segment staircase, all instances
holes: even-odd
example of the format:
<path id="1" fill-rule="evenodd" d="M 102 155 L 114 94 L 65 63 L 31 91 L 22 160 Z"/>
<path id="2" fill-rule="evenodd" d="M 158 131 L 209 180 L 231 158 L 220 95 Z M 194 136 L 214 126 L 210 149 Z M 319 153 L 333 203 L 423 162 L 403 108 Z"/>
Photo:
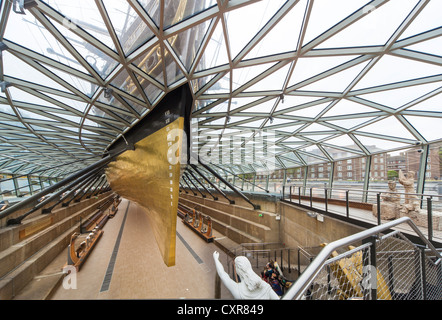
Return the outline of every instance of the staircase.
<path id="1" fill-rule="evenodd" d="M 326 245 L 312 261 L 293 284 L 283 297 L 283 299 L 334 300 L 442 300 L 442 257 L 439 250 L 434 247 L 432 243 L 427 240 L 410 218 L 404 217 L 341 239 Z M 420 246 L 415 244 L 399 231 L 398 226 L 408 224 L 426 246 Z"/>
<path id="2" fill-rule="evenodd" d="M 229 244 L 229 248 L 235 247 L 242 243 L 252 243 L 275 242 L 279 241 L 279 221 L 276 219 L 277 215 L 273 213 L 232 204 L 185 194 L 181 194 L 179 204 L 190 209 L 194 209 L 203 214 L 209 216 L 212 220 L 212 228 L 223 236 L 215 238 L 215 242 L 222 245 L 221 241 L 231 241 L 235 244 Z"/>
<path id="3" fill-rule="evenodd" d="M 114 192 L 108 192 L 77 203 L 72 203 L 69 207 L 54 209 L 50 214 L 42 214 L 24 219 L 20 225 L 9 226 L 0 229 L 0 300 L 7 300 L 12 299 L 37 277 L 41 271 L 63 251 L 67 249 L 72 234 L 79 230 L 79 223 L 94 215 L 98 207 L 104 204 L 114 196 Z M 36 299 L 45 299 L 50 295 L 52 287 L 63 278 L 62 264 L 59 271 L 52 278 L 53 285 L 49 285 L 47 290 L 42 290 L 39 297 L 32 297 Z"/>

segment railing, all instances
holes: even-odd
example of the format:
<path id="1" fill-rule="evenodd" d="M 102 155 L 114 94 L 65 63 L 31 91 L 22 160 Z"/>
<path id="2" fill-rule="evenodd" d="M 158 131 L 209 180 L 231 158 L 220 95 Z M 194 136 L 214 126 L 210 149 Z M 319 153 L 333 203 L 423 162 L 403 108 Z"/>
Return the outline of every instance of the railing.
<path id="1" fill-rule="evenodd" d="M 299 274 L 296 269 L 298 265 L 297 263 L 298 255 L 297 256 L 298 248 L 293 248 L 285 247 L 283 244 L 275 242 L 276 243 L 243 243 L 236 248 L 230 250 L 230 253 L 226 255 L 226 271 L 236 282 L 240 282 L 235 272 L 234 261 L 235 257 L 240 256 L 244 256 L 248 258 L 255 273 L 261 276 L 264 269 L 268 262 L 272 261 L 277 263 L 284 279 L 290 283 L 296 280 Z M 219 281 L 215 281 L 215 292 L 220 292 L 221 283 Z M 215 294 L 215 298 L 219 300 L 219 295 Z M 287 289 L 282 286 L 282 290 L 284 291 Z M 220 279 L 217 275 L 215 279 Z"/>
<path id="2" fill-rule="evenodd" d="M 377 225 L 384 223 L 381 218 L 381 196 L 388 194 L 393 194 L 398 196 L 401 202 L 407 197 L 413 197 L 420 201 L 420 211 L 425 213 L 426 217 L 422 217 L 418 224 L 426 234 L 430 242 L 434 238 L 442 238 L 442 204 L 441 197 L 436 195 L 428 194 L 409 193 L 371 190 L 366 191 L 357 189 L 319 188 L 317 187 L 290 186 L 283 188 L 282 199 L 315 210 L 325 213 L 330 213 L 368 222 Z"/>
<path id="3" fill-rule="evenodd" d="M 259 273 L 269 261 L 274 261 L 278 263 L 281 269 L 288 277 L 293 277 L 289 274 L 292 274 L 297 266 L 297 248 L 284 247 L 281 243 L 275 243 L 244 243 L 235 249 L 231 250 L 232 256 L 246 256 L 250 261 L 253 268 Z M 227 263 L 229 273 L 233 264 L 233 260 L 230 256 Z"/>
<path id="4" fill-rule="evenodd" d="M 333 242 L 325 246 L 288 290 L 282 298 L 286 300 L 297 299 L 383 299 L 388 300 L 431 299 L 442 300 L 442 256 L 408 216 L 400 218 Z M 407 224 L 427 247 L 419 247 L 413 244 L 397 230 L 381 237 L 379 235 L 402 224 Z M 337 252 L 344 250 L 343 254 Z"/>

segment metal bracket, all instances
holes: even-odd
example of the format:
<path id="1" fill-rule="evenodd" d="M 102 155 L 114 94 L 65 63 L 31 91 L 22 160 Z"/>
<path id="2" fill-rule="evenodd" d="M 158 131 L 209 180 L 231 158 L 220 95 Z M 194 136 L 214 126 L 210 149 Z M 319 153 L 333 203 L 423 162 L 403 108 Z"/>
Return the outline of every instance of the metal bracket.
<path id="1" fill-rule="evenodd" d="M 38 5 L 34 0 L 13 0 L 13 10 L 15 13 L 24 15 L 26 14 L 24 10 L 24 9 L 28 9 L 34 7 Z"/>
<path id="2" fill-rule="evenodd" d="M 6 93 L 6 88 L 7 88 L 13 85 L 12 83 L 4 81 L 3 81 L 1 82 L 0 83 L 0 91 L 4 93 L 5 91 Z"/>

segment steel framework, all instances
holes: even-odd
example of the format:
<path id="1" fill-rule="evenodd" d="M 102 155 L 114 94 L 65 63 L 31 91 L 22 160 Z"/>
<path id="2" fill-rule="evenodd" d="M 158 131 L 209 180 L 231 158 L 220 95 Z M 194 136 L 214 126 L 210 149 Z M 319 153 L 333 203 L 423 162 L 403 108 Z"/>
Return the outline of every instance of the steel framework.
<path id="1" fill-rule="evenodd" d="M 345 152 L 347 157 L 369 157 L 380 150 L 397 150 L 418 145 L 425 147 L 430 143 L 441 141 L 442 59 L 440 53 L 442 30 L 437 12 L 441 12 L 442 4 L 436 0 L 385 0 L 361 1 L 281 0 L 277 1 L 235 0 L 178 1 L 170 0 L 101 0 L 89 1 L 45 0 L 26 1 L 4 0 L 0 2 L 0 172 L 29 175 L 37 171 L 44 176 L 65 177 L 90 165 L 106 154 L 108 148 L 142 119 L 172 90 L 188 82 L 191 86 L 195 105 L 192 114 L 196 151 L 221 149 L 218 164 L 236 175 L 266 169 L 266 159 L 273 157 L 276 169 L 304 166 L 317 162 L 335 162 L 333 150 Z M 262 148 L 252 148 L 253 155 L 240 151 L 254 145 L 262 133 L 265 143 Z M 223 172 L 213 165 L 212 170 Z"/>

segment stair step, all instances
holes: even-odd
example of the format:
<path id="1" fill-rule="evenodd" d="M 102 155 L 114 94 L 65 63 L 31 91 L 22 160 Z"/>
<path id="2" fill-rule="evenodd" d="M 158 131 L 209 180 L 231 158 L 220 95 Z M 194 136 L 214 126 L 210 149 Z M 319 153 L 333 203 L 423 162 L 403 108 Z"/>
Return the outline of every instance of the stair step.
<path id="1" fill-rule="evenodd" d="M 97 203 L 95 203 L 75 213 L 70 215 L 59 221 L 50 225 L 45 228 L 34 233 L 28 237 L 26 237 L 21 241 L 0 252 L 0 279 L 12 270 L 28 259 L 30 257 L 36 252 L 43 248 L 62 232 L 70 228 L 78 223 L 78 218 L 81 217 L 86 218 L 93 214 L 94 214 Z M 31 225 L 35 225 L 35 220 L 28 222 Z M 49 218 L 47 217 L 41 217 L 42 220 Z M 27 229 L 22 227 L 20 232 Z M 106 198 L 99 202 L 105 201 Z"/>
<path id="2" fill-rule="evenodd" d="M 258 243 L 262 242 L 262 240 L 244 231 L 237 228 L 231 226 L 216 219 L 212 218 L 212 227 L 225 235 L 229 238 L 238 243 Z"/>
<path id="3" fill-rule="evenodd" d="M 70 242 L 71 236 L 74 232 L 78 230 L 78 226 L 74 226 L 63 233 L 49 243 L 21 264 L 4 276 L 0 281 L 0 300 L 8 300 L 13 298 L 24 288 L 52 261 L 64 250 L 66 249 Z M 60 278 L 64 275 L 61 274 L 57 274 Z M 42 293 L 44 298 L 45 293 L 43 290 Z M 62 266 L 60 266 L 60 272 L 61 270 Z"/>
<path id="4" fill-rule="evenodd" d="M 213 229 L 217 231 L 229 239 L 234 242 L 235 248 L 238 247 L 238 243 L 259 243 L 263 241 L 261 239 L 251 234 L 246 230 L 242 230 L 236 227 L 229 224 L 225 219 L 221 220 L 212 216 L 207 209 L 205 213 L 203 209 L 201 212 L 205 215 L 209 215 L 211 217 Z M 234 216 L 215 209 L 212 209 L 216 211 L 221 215 L 224 216 L 228 215 L 232 218 L 237 218 L 241 220 L 247 227 L 248 223 L 256 228 L 260 228 L 266 231 L 271 230 L 268 227 L 240 218 Z M 227 244 L 223 247 L 230 247 L 230 244 Z M 190 208 L 188 205 L 184 205 L 185 207 Z M 204 208 L 211 209 L 211 208 L 203 206 Z M 223 243 L 228 241 L 223 239 Z M 216 237 L 215 240 L 220 243 Z"/>
<path id="5" fill-rule="evenodd" d="M 114 193 L 110 193 L 105 195 L 102 199 L 73 213 L 66 216 L 67 212 L 60 212 L 57 218 L 57 212 L 52 212 L 51 224 L 44 228 L 40 228 L 38 220 L 48 219 L 49 215 L 34 218 L 28 221 L 23 221 L 22 225 L 13 227 L 3 231 L 8 237 L 13 238 L 15 233 L 15 242 L 19 237 L 23 239 L 0 252 L 0 300 L 5 299 L 13 299 L 22 289 L 37 285 L 39 288 L 37 296 L 34 289 L 28 292 L 33 292 L 33 298 L 26 291 L 22 295 L 22 299 L 33 299 L 31 300 L 45 299 L 50 296 L 51 290 L 64 276 L 61 269 L 64 264 L 60 266 L 60 269 L 50 275 L 42 276 L 38 274 L 47 267 L 62 251 L 67 249 L 73 233 L 79 231 L 79 218 L 86 219 L 94 215 L 96 212 L 97 205 L 102 204 L 112 197 Z M 24 230 L 31 230 L 30 235 L 23 234 Z M 37 224 L 37 230 L 34 228 Z M 9 242 L 13 243 L 14 239 Z"/>
<path id="6" fill-rule="evenodd" d="M 252 238 L 250 242 L 256 242 L 257 238 L 259 243 L 264 241 L 261 239 L 265 239 L 267 233 L 271 232 L 271 228 L 265 225 L 237 216 L 233 214 L 224 212 L 220 210 L 209 207 L 204 205 L 198 204 L 198 211 L 205 215 L 209 215 L 213 221 L 215 221 L 220 224 L 222 229 L 229 228 L 244 234 Z M 187 204 L 192 201 L 187 199 L 179 204 L 181 204 L 188 208 L 192 208 Z M 213 228 L 216 228 L 215 224 Z M 186 204 L 182 203 L 185 202 Z"/>

